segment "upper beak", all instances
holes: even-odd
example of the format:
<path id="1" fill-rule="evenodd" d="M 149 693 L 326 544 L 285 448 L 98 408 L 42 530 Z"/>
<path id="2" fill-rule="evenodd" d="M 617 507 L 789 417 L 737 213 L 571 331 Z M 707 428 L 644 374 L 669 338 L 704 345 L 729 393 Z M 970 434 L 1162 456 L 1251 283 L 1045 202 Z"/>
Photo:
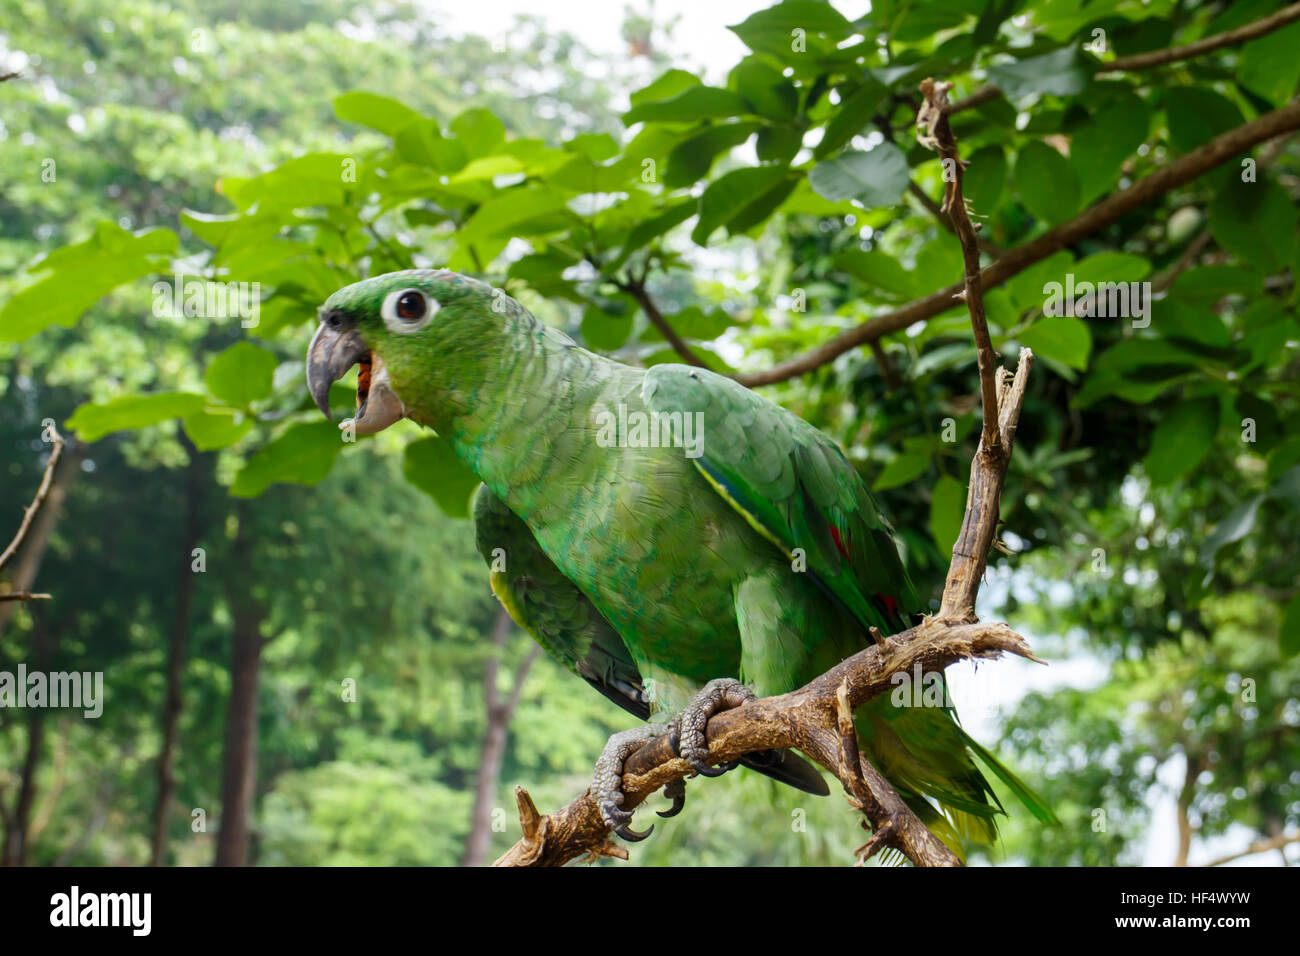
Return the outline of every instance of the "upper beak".
<path id="1" fill-rule="evenodd" d="M 315 402 L 328 419 L 330 416 L 329 394 L 332 383 L 343 377 L 352 366 L 362 360 L 369 358 L 369 350 L 355 329 L 338 330 L 322 323 L 311 340 L 307 354 L 306 369 L 309 390 Z"/>

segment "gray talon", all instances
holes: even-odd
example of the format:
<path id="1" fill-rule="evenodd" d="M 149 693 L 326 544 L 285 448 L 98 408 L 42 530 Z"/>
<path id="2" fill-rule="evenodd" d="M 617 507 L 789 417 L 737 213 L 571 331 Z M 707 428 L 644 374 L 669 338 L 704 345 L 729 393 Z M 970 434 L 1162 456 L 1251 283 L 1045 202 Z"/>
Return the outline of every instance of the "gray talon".
<path id="1" fill-rule="evenodd" d="M 717 777 L 738 765 L 738 760 L 715 768 L 709 766 L 706 729 L 709 718 L 718 712 L 735 708 L 755 699 L 754 693 L 739 681 L 729 678 L 719 678 L 709 682 L 672 723 L 670 733 L 677 733 L 677 752 L 700 776 Z"/>
<path id="2" fill-rule="evenodd" d="M 679 779 L 666 785 L 663 791 L 663 795 L 673 800 L 673 805 L 667 810 L 656 812 L 661 818 L 670 818 L 679 814 L 685 805 L 685 780 Z"/>
<path id="3" fill-rule="evenodd" d="M 622 809 L 623 797 L 621 781 L 625 759 L 646 743 L 666 732 L 667 726 L 652 724 L 611 735 L 597 762 L 590 791 L 604 821 L 617 835 L 631 842 L 637 842 L 648 837 L 653 830 L 653 826 L 643 833 L 630 829 L 633 813 Z"/>

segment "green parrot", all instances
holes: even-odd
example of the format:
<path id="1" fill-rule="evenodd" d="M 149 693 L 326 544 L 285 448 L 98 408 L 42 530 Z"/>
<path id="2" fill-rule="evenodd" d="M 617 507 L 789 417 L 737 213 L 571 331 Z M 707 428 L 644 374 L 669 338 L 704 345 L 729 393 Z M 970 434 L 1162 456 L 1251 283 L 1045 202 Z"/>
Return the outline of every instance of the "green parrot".
<path id="1" fill-rule="evenodd" d="M 608 824 L 625 839 L 638 839 L 619 789 L 623 759 L 650 737 L 670 731 L 678 751 L 702 775 L 724 772 L 708 766 L 704 726 L 715 711 L 796 689 L 868 645 L 872 626 L 889 635 L 911 626 L 922 605 L 899 558 L 890 527 L 840 448 L 813 426 L 730 379 L 699 368 L 673 364 L 638 369 L 592 353 L 538 320 L 502 291 L 452 271 L 414 270 L 373 277 L 337 291 L 324 303 L 307 358 L 308 389 L 328 417 L 330 385 L 358 364 L 357 411 L 340 426 L 368 435 L 406 417 L 435 430 L 482 482 L 473 507 L 477 544 L 491 570 L 492 588 L 517 623 L 561 664 L 643 721 L 653 714 L 680 714 L 671 722 L 614 735 L 597 764 L 591 792 Z M 861 749 L 935 834 L 961 856 L 965 841 L 992 842 L 1002 806 L 976 761 L 993 773 L 1043 822 L 1054 822 L 1050 808 L 962 729 L 945 691 L 937 706 L 895 706 L 886 695 L 873 699 L 855 714 Z M 829 793 L 821 773 L 793 752 L 750 754 L 742 763 L 810 793 Z M 683 793 L 677 789 L 671 812 L 680 810 Z"/>

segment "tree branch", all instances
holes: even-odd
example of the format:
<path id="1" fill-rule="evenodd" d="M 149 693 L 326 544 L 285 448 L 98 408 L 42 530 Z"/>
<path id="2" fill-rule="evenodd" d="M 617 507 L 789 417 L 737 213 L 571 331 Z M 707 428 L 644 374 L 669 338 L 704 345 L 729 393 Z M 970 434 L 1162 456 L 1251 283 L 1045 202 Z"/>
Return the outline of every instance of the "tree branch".
<path id="1" fill-rule="evenodd" d="M 873 835 L 855 854 L 859 864 L 884 847 L 896 848 L 917 866 L 957 866 L 961 861 L 908 808 L 892 785 L 859 753 L 852 710 L 894 687 L 893 674 L 938 671 L 962 659 L 996 659 L 1007 651 L 1037 661 L 1024 639 L 1002 623 L 980 623 L 973 616 L 974 602 L 998 522 L 1000 496 L 1033 356 L 1023 348 L 1014 381 L 1007 387 L 1001 370 L 994 370 L 982 302 L 975 228 L 965 211 L 959 170 L 945 204 L 962 245 L 966 262 L 965 297 L 984 353 L 979 364 L 986 422 L 980 447 L 973 459 L 965 517 L 945 587 L 940 614 L 889 638 L 872 629 L 873 644 L 793 693 L 753 701 L 710 718 L 706 730 L 710 763 L 723 764 L 757 751 L 796 749 L 840 779 L 852 805 L 863 813 Z M 523 838 L 494 864 L 498 866 L 560 866 L 582 855 L 627 857 L 627 850 L 615 843 L 589 790 L 552 815 L 541 816 L 525 790 L 516 788 Z M 656 791 L 693 773 L 691 766 L 677 755 L 669 734 L 662 735 L 640 747 L 623 762 L 623 809 L 633 809 Z M 922 83 L 926 101 L 917 117 L 926 143 L 934 142 L 943 156 L 961 164 L 941 107 L 948 84 Z"/>
<path id="2" fill-rule="evenodd" d="M 1273 837 L 1254 842 L 1242 851 L 1217 858 L 1204 864 L 1205 867 L 1216 867 L 1234 861 L 1243 857 L 1273 850 L 1280 850 L 1291 844 L 1300 843 L 1300 832 L 1289 834 L 1283 833 Z"/>
<path id="3" fill-rule="evenodd" d="M 1117 221 L 1127 213 L 1188 182 L 1259 143 L 1300 128 L 1300 99 L 1226 132 L 1156 170 L 1124 190 L 1114 194 L 1030 242 L 1010 250 L 979 273 L 982 289 L 994 288 L 1053 253 Z M 764 371 L 737 375 L 736 380 L 749 387 L 777 383 L 807 373 L 853 349 L 933 317 L 950 308 L 954 297 L 963 290 L 964 284 L 953 284 L 845 331 L 800 356 L 782 362 Z"/>
<path id="4" fill-rule="evenodd" d="M 15 556 L 29 532 L 33 521 L 44 505 L 54 481 L 54 474 L 62 457 L 65 446 L 65 441 L 54 426 L 50 425 L 50 429 L 53 435 L 53 449 L 47 462 L 42 479 L 32 503 L 25 508 L 24 516 L 14 537 L 10 543 L 0 555 L 0 570 L 4 569 Z M 27 599 L 11 597 L 10 600 Z"/>
<path id="5" fill-rule="evenodd" d="M 676 331 L 662 314 L 648 292 L 643 279 L 624 283 L 616 283 L 617 287 L 633 297 L 645 312 L 650 322 L 660 333 L 678 355 L 688 364 L 703 368 L 709 367 Z"/>
<path id="6" fill-rule="evenodd" d="M 1219 33 L 1190 44 L 1132 55 L 1103 64 L 1099 72 L 1106 73 L 1140 70 L 1188 59 L 1225 47 L 1239 45 L 1267 34 L 1300 19 L 1300 3 L 1294 3 L 1270 15 L 1235 29 Z"/>
<path id="7" fill-rule="evenodd" d="M 1282 9 L 1269 16 L 1232 30 L 1219 33 L 1190 44 L 1137 54 L 1099 65 L 1097 74 L 1127 72 L 1149 68 L 1192 58 L 1223 47 L 1239 45 L 1278 29 L 1300 19 L 1300 2 Z M 950 116 L 979 106 L 1003 95 L 996 85 L 985 85 L 970 95 L 947 106 L 945 112 Z"/>

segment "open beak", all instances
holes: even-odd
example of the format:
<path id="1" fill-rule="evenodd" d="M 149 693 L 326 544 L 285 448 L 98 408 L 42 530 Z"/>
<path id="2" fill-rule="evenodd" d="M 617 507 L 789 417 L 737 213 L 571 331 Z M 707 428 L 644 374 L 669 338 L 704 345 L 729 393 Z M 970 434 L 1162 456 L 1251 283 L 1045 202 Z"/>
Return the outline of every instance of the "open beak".
<path id="1" fill-rule="evenodd" d="M 388 372 L 378 354 L 369 349 L 355 330 L 339 330 L 322 323 L 314 335 L 308 350 L 306 368 L 309 391 L 317 405 L 329 419 L 330 415 L 329 394 L 331 385 L 344 376 L 353 365 L 359 365 L 356 411 L 355 417 L 341 422 L 340 429 L 353 429 L 356 435 L 372 434 L 382 430 L 407 415 L 405 405 L 391 389 Z"/>

